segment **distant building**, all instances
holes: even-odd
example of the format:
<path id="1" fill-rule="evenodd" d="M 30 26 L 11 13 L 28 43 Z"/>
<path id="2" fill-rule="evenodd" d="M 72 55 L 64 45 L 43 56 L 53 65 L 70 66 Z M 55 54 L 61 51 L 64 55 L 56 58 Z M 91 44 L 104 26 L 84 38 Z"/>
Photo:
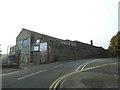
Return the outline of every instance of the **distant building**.
<path id="1" fill-rule="evenodd" d="M 60 39 L 45 35 L 32 31 L 28 30 L 23 28 L 21 32 L 19 34 L 16 39 L 16 44 L 15 46 L 10 48 L 10 55 L 12 56 L 16 56 L 17 60 L 18 58 L 18 53 L 20 56 L 20 65 L 29 65 L 31 63 L 35 64 L 46 63 L 61 60 L 72 60 L 84 58 L 94 58 L 107 57 L 109 56 L 107 51 L 100 47 L 98 47 L 91 45 L 76 41 L 64 40 Z"/>

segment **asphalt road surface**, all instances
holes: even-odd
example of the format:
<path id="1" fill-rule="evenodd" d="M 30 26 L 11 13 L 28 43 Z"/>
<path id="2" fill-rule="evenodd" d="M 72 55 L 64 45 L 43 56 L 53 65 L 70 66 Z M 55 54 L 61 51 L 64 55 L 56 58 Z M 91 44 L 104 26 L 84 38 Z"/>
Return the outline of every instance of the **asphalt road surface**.
<path id="1" fill-rule="evenodd" d="M 118 59 L 116 58 L 102 58 L 100 59 L 90 59 L 76 60 L 72 60 L 57 62 L 46 64 L 37 65 L 33 65 L 25 69 L 17 71 L 13 73 L 6 74 L 2 76 L 2 88 L 57 88 L 61 87 L 66 88 L 97 88 L 95 87 L 104 88 L 118 88 Z M 115 79 L 108 79 L 110 80 L 105 79 L 106 77 L 113 78 Z M 65 77 L 61 80 L 60 80 L 62 76 L 63 76 Z M 71 79 L 73 81 L 71 85 L 70 81 Z M 106 85 L 104 84 L 108 82 L 110 83 Z M 98 80 L 98 79 L 95 78 L 99 78 L 99 83 Z M 70 75 L 67 76 L 67 73 L 68 74 Z M 60 79 L 57 81 L 55 80 Z M 64 76 L 65 74 L 66 76 Z M 59 80 L 59 84 L 58 82 Z M 57 86 L 56 84 L 57 82 Z M 113 86 L 112 84 L 113 82 Z M 77 74 L 74 74 L 75 73 Z M 111 75 L 113 76 L 110 76 Z M 79 79 L 81 80 L 78 80 Z M 78 81 L 80 82 L 77 82 Z"/>

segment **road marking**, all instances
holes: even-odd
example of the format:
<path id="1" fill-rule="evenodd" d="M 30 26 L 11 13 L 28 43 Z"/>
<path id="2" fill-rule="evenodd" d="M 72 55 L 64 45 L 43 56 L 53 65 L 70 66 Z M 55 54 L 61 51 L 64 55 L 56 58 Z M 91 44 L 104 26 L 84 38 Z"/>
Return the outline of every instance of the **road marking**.
<path id="1" fill-rule="evenodd" d="M 62 78 L 68 75 L 69 75 L 69 73 L 60 77 L 51 84 L 53 85 L 51 85 L 49 90 L 51 90 L 51 89 L 55 84 L 55 83 L 61 79 Z"/>
<path id="2" fill-rule="evenodd" d="M 99 59 L 94 59 L 96 60 L 93 60 L 85 64 L 81 69 L 83 69 L 89 64 L 98 60 Z"/>
<path id="3" fill-rule="evenodd" d="M 86 63 L 84 63 L 80 65 L 75 71 L 77 71 Z"/>
<path id="4" fill-rule="evenodd" d="M 90 70 L 97 68 L 98 68 L 108 65 L 119 64 L 117 63 L 108 63 L 110 64 L 105 64 L 97 66 L 91 67 L 84 69 L 72 72 L 73 73 L 69 73 L 60 77 L 52 83 L 52 84 L 49 88 L 49 90 L 51 90 L 53 87 L 53 90 L 56 90 L 57 87 L 60 82 L 67 77 L 69 77 L 71 75 L 76 73 L 85 71 Z"/>
<path id="5" fill-rule="evenodd" d="M 59 67 L 65 64 L 61 64 L 54 67 L 55 68 Z"/>
<path id="6" fill-rule="evenodd" d="M 84 69 L 89 64 L 100 59 L 96 59 L 86 63 L 81 64 L 75 71 L 78 71 L 81 68 L 81 69 Z M 82 67 L 82 68 L 81 67 Z"/>
<path id="7" fill-rule="evenodd" d="M 47 69 L 41 71 L 39 71 L 25 76 L 21 77 L 16 80 L 18 80 L 25 79 L 23 78 L 29 77 L 42 72 L 47 71 Z"/>
<path id="8" fill-rule="evenodd" d="M 55 83 L 60 79 L 62 79 L 62 77 L 64 77 L 70 74 L 68 72 L 68 74 L 61 77 L 56 80 L 50 87 L 51 89 Z M 78 71 L 82 66 L 86 64 L 87 63 L 84 63 L 80 65 L 75 71 Z M 94 61 L 98 60 L 99 59 L 95 59 Z M 58 67 L 59 66 L 61 66 L 61 64 L 57 66 Z M 83 68 L 82 67 L 82 69 L 83 69 Z M 55 68 L 56 68 L 56 67 L 55 67 Z"/>
<path id="9" fill-rule="evenodd" d="M 62 88 L 63 84 L 64 83 L 66 78 L 65 78 L 60 85 L 60 88 Z"/>

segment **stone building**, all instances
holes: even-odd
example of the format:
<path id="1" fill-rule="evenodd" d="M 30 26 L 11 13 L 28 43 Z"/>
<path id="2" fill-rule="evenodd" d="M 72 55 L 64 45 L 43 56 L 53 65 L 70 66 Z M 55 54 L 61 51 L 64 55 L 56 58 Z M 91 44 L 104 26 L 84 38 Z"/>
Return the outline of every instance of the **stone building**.
<path id="1" fill-rule="evenodd" d="M 31 63 L 35 64 L 46 63 L 56 61 L 69 60 L 73 60 L 87 58 L 95 58 L 108 57 L 109 55 L 109 54 L 106 50 L 101 47 L 98 47 L 91 45 L 76 41 L 64 40 L 56 38 L 46 35 L 41 34 L 33 31 L 28 30 L 23 28 L 22 30 L 16 38 L 16 45 L 13 47 L 11 47 L 11 49 L 14 48 L 16 50 L 11 50 L 10 54 L 12 54 L 14 52 L 16 56 L 16 58 L 19 53 L 20 55 L 20 64 L 23 65 L 29 65 Z"/>

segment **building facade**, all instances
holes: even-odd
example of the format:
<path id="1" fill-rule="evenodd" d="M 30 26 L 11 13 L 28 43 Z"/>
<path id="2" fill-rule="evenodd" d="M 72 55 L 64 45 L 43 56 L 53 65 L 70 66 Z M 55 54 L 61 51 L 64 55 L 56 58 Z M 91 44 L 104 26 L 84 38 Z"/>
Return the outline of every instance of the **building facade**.
<path id="1" fill-rule="evenodd" d="M 47 63 L 55 61 L 69 60 L 73 60 L 87 58 L 95 58 L 108 57 L 109 55 L 109 54 L 106 50 L 101 47 L 98 47 L 91 45 L 76 41 L 64 40 L 56 38 L 46 35 L 41 34 L 33 31 L 28 30 L 23 28 L 22 30 L 16 38 L 16 45 L 13 47 L 10 48 L 15 48 L 14 52 L 16 56 L 17 57 L 19 53 L 19 61 L 20 65 L 29 65 L 31 63 L 36 64 Z M 11 55 L 13 52 L 10 52 Z"/>

